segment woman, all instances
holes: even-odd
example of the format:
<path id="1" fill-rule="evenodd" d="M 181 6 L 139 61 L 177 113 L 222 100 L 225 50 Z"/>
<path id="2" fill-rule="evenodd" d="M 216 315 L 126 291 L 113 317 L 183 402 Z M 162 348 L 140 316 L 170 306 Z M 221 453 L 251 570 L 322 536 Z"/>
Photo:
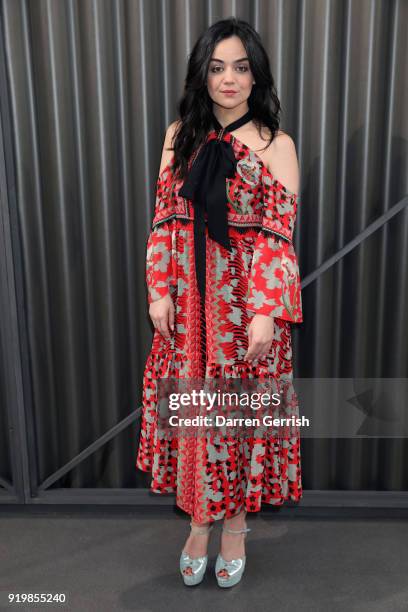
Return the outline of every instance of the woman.
<path id="1" fill-rule="evenodd" d="M 297 502 L 302 496 L 299 435 L 289 438 L 228 440 L 210 435 L 200 439 L 168 439 L 157 432 L 158 382 L 163 379 L 226 378 L 292 378 L 291 324 L 303 321 L 298 264 L 292 241 L 297 206 L 299 173 L 295 147 L 291 137 L 278 129 L 280 108 L 266 52 L 257 33 L 248 23 L 232 18 L 215 23 L 198 39 L 189 59 L 184 95 L 179 105 L 180 119 L 171 124 L 166 132 L 156 193 L 155 213 L 147 246 L 147 279 L 149 311 L 155 330 L 152 347 L 145 368 L 143 384 L 143 413 L 136 467 L 152 473 L 151 489 L 158 493 L 176 493 L 176 504 L 191 516 L 191 532 L 182 551 L 179 567 L 185 584 L 194 585 L 202 581 L 207 563 L 208 536 L 215 520 L 224 519 L 220 549 L 215 569 L 219 586 L 230 587 L 241 579 L 245 564 L 246 511 L 259 512 L 262 502 L 280 506 L 287 498 Z"/>

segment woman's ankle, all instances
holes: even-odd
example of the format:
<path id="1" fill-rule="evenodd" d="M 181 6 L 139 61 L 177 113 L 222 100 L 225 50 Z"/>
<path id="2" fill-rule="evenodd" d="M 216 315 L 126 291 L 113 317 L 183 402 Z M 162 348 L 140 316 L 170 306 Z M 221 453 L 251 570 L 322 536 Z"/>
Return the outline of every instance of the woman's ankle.
<path id="1" fill-rule="evenodd" d="M 210 525 L 210 522 L 198 523 L 195 520 L 191 519 L 191 522 L 192 526 L 202 527 L 206 527 Z"/>
<path id="2" fill-rule="evenodd" d="M 227 527 L 231 528 L 238 527 L 236 528 L 244 527 L 246 522 L 246 516 L 247 512 L 248 511 L 244 510 L 238 514 L 228 518 L 229 519 L 224 519 L 224 525 Z"/>

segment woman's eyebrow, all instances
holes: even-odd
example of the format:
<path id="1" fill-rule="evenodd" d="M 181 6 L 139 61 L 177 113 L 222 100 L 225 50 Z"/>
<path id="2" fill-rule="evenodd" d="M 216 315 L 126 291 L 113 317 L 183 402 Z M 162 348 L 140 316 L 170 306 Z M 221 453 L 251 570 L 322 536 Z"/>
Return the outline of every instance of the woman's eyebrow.
<path id="1" fill-rule="evenodd" d="M 233 63 L 236 63 L 244 61 L 250 59 L 247 57 L 243 57 L 245 58 L 241 58 L 236 60 L 235 59 Z M 211 58 L 210 62 L 211 61 L 214 61 L 222 63 L 224 63 L 224 61 L 220 59 L 215 58 Z"/>

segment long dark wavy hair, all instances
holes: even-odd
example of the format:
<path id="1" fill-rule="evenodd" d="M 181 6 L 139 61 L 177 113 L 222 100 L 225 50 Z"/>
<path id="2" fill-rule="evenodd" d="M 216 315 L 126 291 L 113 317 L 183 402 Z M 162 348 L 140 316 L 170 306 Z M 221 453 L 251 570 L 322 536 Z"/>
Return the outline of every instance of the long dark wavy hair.
<path id="1" fill-rule="evenodd" d="M 204 141 L 212 127 L 211 119 L 213 102 L 208 93 L 207 78 L 211 57 L 216 46 L 221 40 L 237 35 L 241 40 L 248 56 L 250 66 L 255 82 L 247 103 L 253 114 L 253 120 L 261 136 L 261 128 L 264 124 L 270 129 L 271 137 L 265 148 L 272 142 L 279 127 L 279 117 L 281 108 L 270 67 L 269 59 L 259 35 L 248 22 L 232 17 L 213 24 L 201 35 L 195 44 L 189 58 L 183 94 L 178 104 L 179 121 L 173 137 L 171 150 L 174 150 L 173 170 L 178 177 L 184 179 L 187 173 L 188 161 L 196 148 Z"/>

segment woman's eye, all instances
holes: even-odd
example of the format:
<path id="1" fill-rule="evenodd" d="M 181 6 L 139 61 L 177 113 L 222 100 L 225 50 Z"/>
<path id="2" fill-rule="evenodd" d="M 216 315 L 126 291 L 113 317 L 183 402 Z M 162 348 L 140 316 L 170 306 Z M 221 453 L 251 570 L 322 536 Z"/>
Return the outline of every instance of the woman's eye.
<path id="1" fill-rule="evenodd" d="M 239 72 L 246 72 L 248 71 L 248 67 L 246 66 L 238 66 L 237 68 Z M 215 66 L 211 68 L 211 72 L 215 73 L 220 71 L 218 69 L 222 70 L 222 66 Z"/>

